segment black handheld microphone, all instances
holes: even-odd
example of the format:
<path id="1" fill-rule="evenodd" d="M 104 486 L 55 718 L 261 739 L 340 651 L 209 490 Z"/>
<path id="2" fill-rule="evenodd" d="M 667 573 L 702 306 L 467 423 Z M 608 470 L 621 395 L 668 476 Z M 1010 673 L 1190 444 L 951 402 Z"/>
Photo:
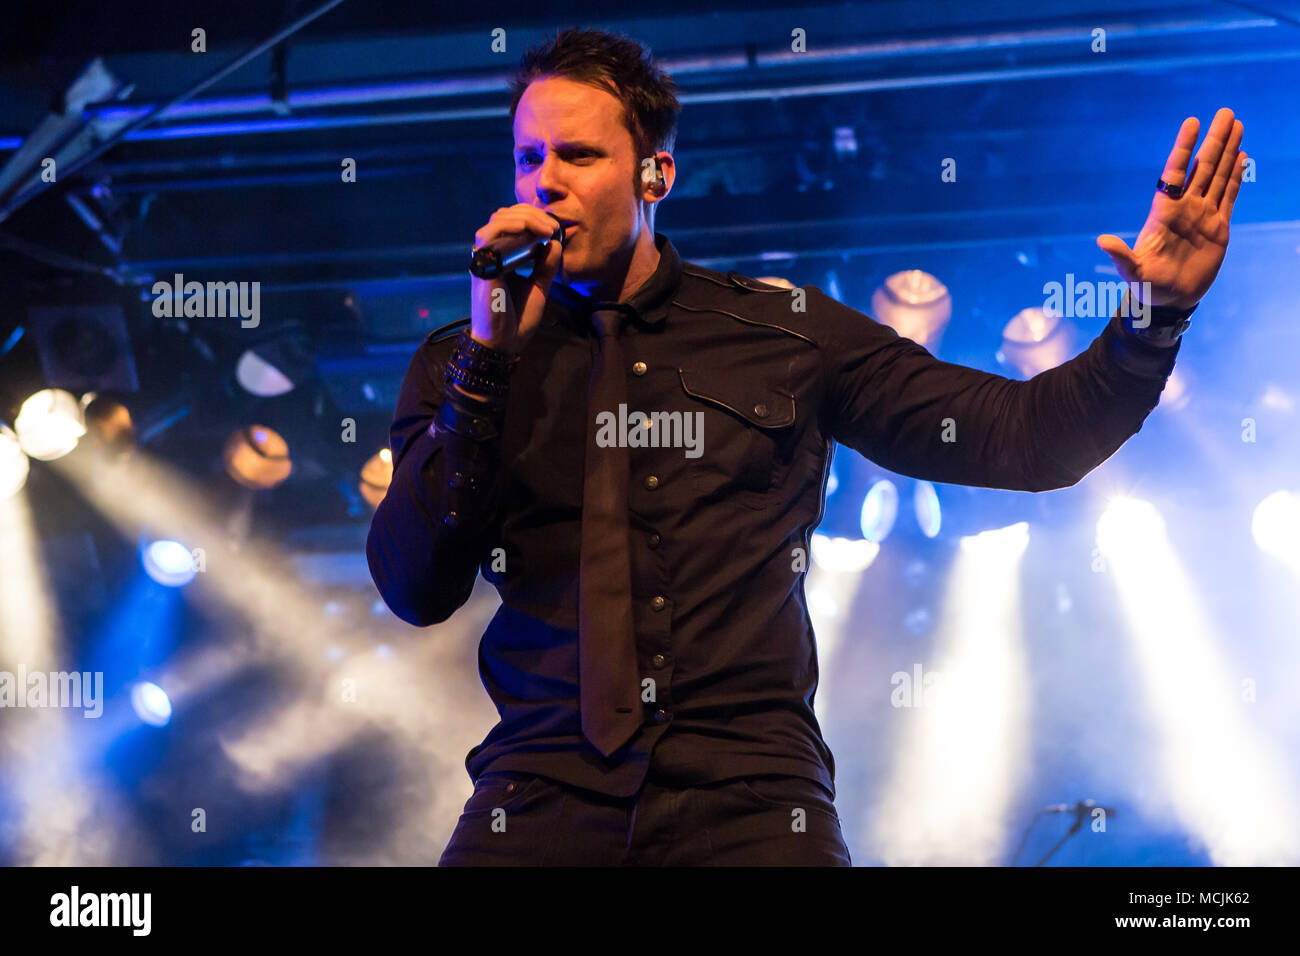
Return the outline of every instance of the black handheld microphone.
<path id="1" fill-rule="evenodd" d="M 518 237 L 499 239 L 496 243 L 472 250 L 469 272 L 482 279 L 493 279 L 514 271 L 546 249 L 552 240 L 558 240 L 563 246 L 565 239 L 565 226 L 557 221 L 557 228 L 551 236 L 536 240 Z"/>

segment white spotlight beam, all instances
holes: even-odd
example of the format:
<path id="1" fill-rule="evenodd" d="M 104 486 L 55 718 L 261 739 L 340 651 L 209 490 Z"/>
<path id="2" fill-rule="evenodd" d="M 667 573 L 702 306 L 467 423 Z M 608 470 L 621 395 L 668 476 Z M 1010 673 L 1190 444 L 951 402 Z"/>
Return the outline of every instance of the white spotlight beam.
<path id="1" fill-rule="evenodd" d="M 1246 714 L 1238 677 L 1219 654 L 1193 585 L 1168 537 L 1157 511 L 1150 503 L 1120 497 L 1112 502 L 1098 524 L 1098 545 L 1111 564 L 1111 573 L 1128 619 L 1132 648 L 1145 688 L 1144 700 L 1155 724 L 1160 747 L 1152 767 L 1177 818 L 1190 834 L 1204 844 L 1215 864 L 1231 866 L 1300 864 L 1300 800 L 1292 783 L 1293 772 Z"/>
<path id="2" fill-rule="evenodd" d="M 0 817 L 0 843 L 13 845 L 17 864 L 26 866 L 109 865 L 116 862 L 118 841 L 127 841 L 132 826 L 116 804 L 111 784 L 86 771 L 80 758 L 95 720 L 84 717 L 84 710 L 64 706 L 0 710 L 0 788 L 8 792 L 17 810 L 6 818 Z M 0 669 L 21 668 L 26 675 L 61 672 L 61 626 L 46 579 L 25 494 L 0 500 L 0 655 Z"/>
<path id="3" fill-rule="evenodd" d="M 256 542 L 232 543 L 224 516 L 211 506 L 203 489 L 176 471 L 142 453 L 121 461 L 106 460 L 87 447 L 53 465 L 108 519 L 134 539 L 144 527 L 163 528 L 190 546 L 204 549 L 205 568 L 187 588 L 187 595 L 236 625 L 237 636 L 217 651 L 178 655 L 152 676 L 180 711 L 188 698 L 250 664 L 276 662 L 293 668 L 302 691 L 270 703 L 265 721 L 234 736 L 221 735 L 219 742 L 236 767 L 235 788 L 261 792 L 291 787 L 307 768 L 364 732 L 385 732 L 431 775 L 427 785 L 394 811 L 389 841 L 358 862 L 415 865 L 444 845 L 450 832 L 437 821 L 455 820 L 455 810 L 466 798 L 463 762 L 446 756 L 461 741 L 476 742 L 491 711 L 476 682 L 467 683 L 457 667 L 458 655 L 486 625 L 494 609 L 487 600 L 466 608 L 462 622 L 433 640 L 408 642 L 402 658 L 378 658 L 373 634 L 335 627 L 321 621 L 321 601 L 296 575 L 291 561 L 277 548 Z M 344 698 L 345 680 L 356 688 L 355 700 Z M 343 653 L 326 656 L 333 646 Z"/>
<path id="4" fill-rule="evenodd" d="M 904 725 L 893 760 L 894 771 L 868 825 L 873 852 L 887 865 L 992 865 L 1004 858 L 1009 803 L 1027 759 L 1024 726 L 1025 675 L 1019 613 L 1019 561 L 1028 541 L 1028 525 L 1022 524 L 964 539 L 953 574 L 940 627 L 939 663 L 919 666 L 923 676 L 919 687 L 913 686 L 905 706 L 896 707 Z"/>

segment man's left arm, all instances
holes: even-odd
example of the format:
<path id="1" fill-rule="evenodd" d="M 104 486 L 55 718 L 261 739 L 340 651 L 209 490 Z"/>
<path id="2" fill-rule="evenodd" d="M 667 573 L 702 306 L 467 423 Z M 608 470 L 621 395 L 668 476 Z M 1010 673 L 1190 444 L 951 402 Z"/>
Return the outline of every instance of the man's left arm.
<path id="1" fill-rule="evenodd" d="M 1228 109 L 1220 109 L 1188 172 L 1200 124 L 1193 116 L 1184 121 L 1168 157 L 1148 217 L 1132 250 L 1114 234 L 1096 240 L 1144 306 L 1128 319 L 1125 304 L 1085 352 L 1024 382 L 936 360 L 923 348 L 810 287 L 810 304 L 821 310 L 827 393 L 825 411 L 829 434 L 892 471 L 937 481 L 1037 492 L 1072 485 L 1116 451 L 1138 429 L 1156 403 L 1182 343 L 1168 331 L 1169 321 L 1188 316 L 1216 278 L 1226 253 L 1230 219 L 1247 158 L 1239 149 L 1244 128 Z"/>
<path id="2" fill-rule="evenodd" d="M 919 345 L 865 315 L 836 302 L 815 287 L 806 287 L 809 312 L 818 316 L 827 385 L 823 420 L 829 436 L 895 473 L 939 482 L 1026 491 L 1043 491 L 1070 486 L 1110 456 L 1136 431 L 1156 404 L 1181 345 L 1164 348 L 1140 341 L 1118 312 L 1085 351 L 1065 363 L 1022 381 L 939 360 Z"/>

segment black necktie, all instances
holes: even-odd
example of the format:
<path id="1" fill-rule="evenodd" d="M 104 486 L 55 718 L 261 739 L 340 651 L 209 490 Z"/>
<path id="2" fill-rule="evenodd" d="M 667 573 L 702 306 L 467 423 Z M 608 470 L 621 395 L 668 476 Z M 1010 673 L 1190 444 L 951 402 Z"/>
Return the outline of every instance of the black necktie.
<path id="1" fill-rule="evenodd" d="M 594 363 L 588 394 L 587 440 L 581 532 L 579 615 L 579 665 L 581 720 L 584 736 L 606 757 L 625 744 L 642 723 L 632 612 L 628 509 L 629 461 L 627 447 L 598 447 L 596 418 L 603 410 L 618 415 L 620 403 L 626 402 L 626 372 L 618 339 L 621 311 L 606 309 L 591 313 L 601 350 Z"/>

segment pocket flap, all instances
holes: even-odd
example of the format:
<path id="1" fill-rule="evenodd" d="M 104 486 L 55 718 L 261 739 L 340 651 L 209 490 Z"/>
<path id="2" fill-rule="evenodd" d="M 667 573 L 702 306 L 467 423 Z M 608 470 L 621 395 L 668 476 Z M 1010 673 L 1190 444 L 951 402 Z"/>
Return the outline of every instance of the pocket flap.
<path id="1" fill-rule="evenodd" d="M 687 394 L 715 405 L 759 428 L 782 428 L 795 423 L 796 413 L 794 397 L 749 375 L 735 370 L 704 370 L 678 368 L 679 376 L 684 390 Z"/>

